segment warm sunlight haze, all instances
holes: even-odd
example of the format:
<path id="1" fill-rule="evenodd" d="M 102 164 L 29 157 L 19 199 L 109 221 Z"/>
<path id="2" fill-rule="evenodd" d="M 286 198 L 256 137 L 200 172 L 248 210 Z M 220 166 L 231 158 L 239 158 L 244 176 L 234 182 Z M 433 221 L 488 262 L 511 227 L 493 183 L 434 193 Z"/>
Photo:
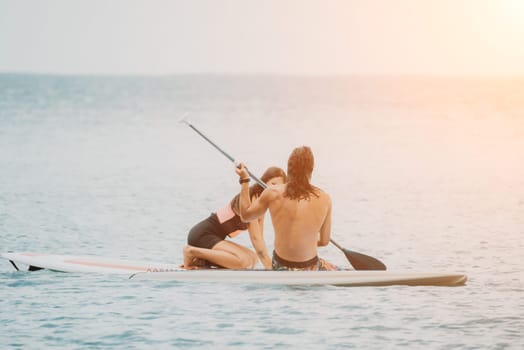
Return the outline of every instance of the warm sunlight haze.
<path id="1" fill-rule="evenodd" d="M 240 1 L 236 0 L 218 1 L 207 0 L 195 1 L 81 1 L 47 0 L 35 2 L 0 0 L 0 71 L 79 74 L 147 74 L 212 73 L 308 75 L 374 74 L 385 75 L 506 76 L 524 76 L 524 0 L 477 0 L 315 1 Z"/>
<path id="2" fill-rule="evenodd" d="M 374 350 L 523 350 L 524 343 L 524 0 L 0 0 L 0 349 L 83 349 Z"/>

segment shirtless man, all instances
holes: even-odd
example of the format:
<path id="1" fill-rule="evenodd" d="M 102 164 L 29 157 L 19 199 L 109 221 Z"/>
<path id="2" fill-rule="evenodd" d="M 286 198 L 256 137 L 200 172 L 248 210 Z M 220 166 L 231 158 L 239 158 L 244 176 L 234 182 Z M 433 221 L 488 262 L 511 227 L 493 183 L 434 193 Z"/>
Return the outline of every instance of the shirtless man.
<path id="1" fill-rule="evenodd" d="M 322 270 L 335 268 L 323 260 L 318 258 L 317 251 L 317 246 L 325 246 L 330 243 L 331 223 L 331 200 L 328 194 L 310 184 L 311 177 L 314 165 L 314 158 L 310 148 L 305 146 L 294 149 L 288 160 L 288 173 L 287 183 L 269 187 L 263 191 L 259 198 L 252 202 L 248 192 L 249 175 L 243 164 L 235 170 L 240 178 L 241 189 L 240 200 L 240 216 L 245 221 L 251 221 L 261 216 L 269 209 L 273 224 L 275 233 L 274 249 L 272 262 L 273 270 Z"/>

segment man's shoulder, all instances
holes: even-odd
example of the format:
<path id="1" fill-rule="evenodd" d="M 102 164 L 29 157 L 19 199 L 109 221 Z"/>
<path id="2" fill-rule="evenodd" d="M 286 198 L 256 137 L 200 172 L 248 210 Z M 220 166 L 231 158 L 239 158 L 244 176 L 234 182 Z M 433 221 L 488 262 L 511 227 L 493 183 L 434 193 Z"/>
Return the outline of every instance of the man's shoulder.
<path id="1" fill-rule="evenodd" d="M 331 198 L 329 194 L 323 190 L 317 187 L 316 186 L 316 190 L 318 197 L 319 200 L 329 205 L 331 205 Z"/>
<path id="2" fill-rule="evenodd" d="M 328 193 L 322 189 L 318 187 L 314 186 L 315 192 L 320 196 L 329 198 L 330 197 Z"/>
<path id="3" fill-rule="evenodd" d="M 285 191 L 285 185 L 275 185 L 273 186 L 267 187 L 263 192 L 263 196 L 264 196 L 270 199 L 274 199 L 278 197 L 282 196 Z"/>

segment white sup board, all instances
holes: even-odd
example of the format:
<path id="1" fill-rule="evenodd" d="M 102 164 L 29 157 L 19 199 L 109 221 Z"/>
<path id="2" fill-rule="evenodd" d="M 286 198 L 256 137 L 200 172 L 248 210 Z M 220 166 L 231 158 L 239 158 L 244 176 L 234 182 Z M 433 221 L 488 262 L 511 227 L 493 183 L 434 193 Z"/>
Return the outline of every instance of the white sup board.
<path id="1" fill-rule="evenodd" d="M 47 269 L 64 272 L 85 272 L 129 275 L 132 280 L 156 280 L 188 282 L 232 283 L 253 284 L 294 285 L 325 285 L 348 286 L 382 286 L 399 285 L 422 286 L 455 286 L 464 285 L 467 279 L 466 275 L 459 273 L 436 273 L 380 271 L 355 271 L 351 270 L 335 271 L 288 271 L 212 269 L 204 270 L 184 270 L 174 264 L 116 259 L 91 256 L 58 255 L 24 252 L 26 253 L 3 253 L 2 257 L 9 260 L 17 270 L 30 270 Z"/>
<path id="2" fill-rule="evenodd" d="M 184 282 L 188 281 L 197 282 L 224 282 L 254 284 L 299 285 L 324 285 L 347 286 L 382 286 L 399 285 L 422 286 L 455 286 L 464 285 L 467 279 L 466 275 L 457 273 L 431 273 L 409 272 L 377 271 L 356 271 L 352 270 L 332 271 L 282 271 L 260 270 L 222 270 L 203 270 L 160 272 L 149 272 L 133 274 L 130 278 L 141 280 L 163 280 Z"/>
<path id="3" fill-rule="evenodd" d="M 42 269 L 47 269 L 62 272 L 84 272 L 129 275 L 136 272 L 157 271 L 171 271 L 180 269 L 177 265 L 156 262 L 128 260 L 108 258 L 93 256 L 84 256 L 60 255 L 26 252 L 19 253 L 3 253 L 2 257 L 9 260 L 15 269 L 32 271 Z"/>

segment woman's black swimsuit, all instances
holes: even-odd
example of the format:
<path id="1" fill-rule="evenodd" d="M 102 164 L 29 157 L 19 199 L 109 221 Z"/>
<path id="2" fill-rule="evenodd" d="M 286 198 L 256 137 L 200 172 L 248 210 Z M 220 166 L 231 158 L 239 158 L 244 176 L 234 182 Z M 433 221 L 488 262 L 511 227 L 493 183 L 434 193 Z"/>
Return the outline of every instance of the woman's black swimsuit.
<path id="1" fill-rule="evenodd" d="M 190 231 L 188 235 L 188 244 L 192 246 L 211 249 L 218 243 L 224 240 L 230 234 L 236 231 L 243 230 L 247 230 L 248 224 L 243 222 L 238 215 L 236 215 L 220 224 L 216 213 L 212 213 L 208 218 L 195 225 Z"/>

